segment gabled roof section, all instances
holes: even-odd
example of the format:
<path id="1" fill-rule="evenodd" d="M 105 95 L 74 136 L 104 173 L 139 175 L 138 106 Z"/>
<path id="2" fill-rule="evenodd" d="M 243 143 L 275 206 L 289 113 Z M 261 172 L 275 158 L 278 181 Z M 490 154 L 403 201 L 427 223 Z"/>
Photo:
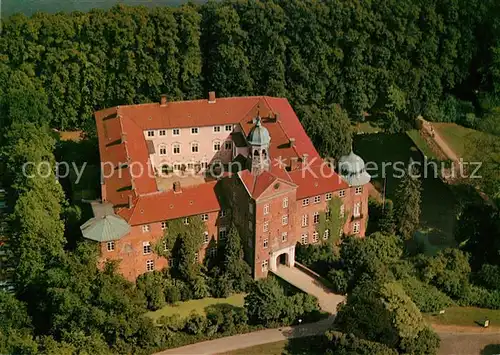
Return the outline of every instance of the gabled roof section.
<path id="1" fill-rule="evenodd" d="M 248 193 L 252 198 L 257 199 L 269 188 L 274 185 L 278 182 L 281 182 L 289 185 L 295 188 L 295 184 L 289 180 L 280 178 L 269 172 L 265 171 L 258 175 L 253 175 L 249 170 L 246 170 L 238 172 L 238 176 L 242 182 L 246 189 Z"/>
<path id="2" fill-rule="evenodd" d="M 188 187 L 183 187 L 181 192 L 175 192 L 171 190 L 163 192 L 158 192 L 140 196 L 133 201 L 133 207 L 129 208 L 125 207 L 117 210 L 117 214 L 125 219 L 131 226 L 159 222 L 217 211 L 221 209 L 221 203 L 216 192 L 216 185 L 221 182 L 212 181 L 200 185 Z"/>
<path id="3" fill-rule="evenodd" d="M 320 165 L 319 164 L 309 167 L 305 169 L 289 172 L 289 176 L 296 185 L 298 185 L 297 194 L 297 199 L 301 199 L 339 190 L 349 188 L 349 186 L 332 168 L 325 164 Z"/>

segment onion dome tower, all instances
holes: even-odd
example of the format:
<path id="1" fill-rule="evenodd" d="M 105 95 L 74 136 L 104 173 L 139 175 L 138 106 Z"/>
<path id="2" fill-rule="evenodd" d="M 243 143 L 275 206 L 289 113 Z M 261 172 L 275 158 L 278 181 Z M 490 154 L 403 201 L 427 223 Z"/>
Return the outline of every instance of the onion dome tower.
<path id="1" fill-rule="evenodd" d="M 252 174 L 258 175 L 264 171 L 268 171 L 270 166 L 269 149 L 271 137 L 268 131 L 262 124 L 260 116 L 256 116 L 255 125 L 251 130 L 248 135 L 247 140 L 250 146 L 248 159 L 249 159 Z"/>
<path id="2" fill-rule="evenodd" d="M 343 179 L 351 186 L 362 186 L 369 183 L 371 179 L 370 175 L 366 171 L 365 167 L 365 163 L 362 158 L 354 153 L 351 148 L 351 152 L 347 155 L 340 158 L 338 166 L 339 166 L 339 172 Z"/>

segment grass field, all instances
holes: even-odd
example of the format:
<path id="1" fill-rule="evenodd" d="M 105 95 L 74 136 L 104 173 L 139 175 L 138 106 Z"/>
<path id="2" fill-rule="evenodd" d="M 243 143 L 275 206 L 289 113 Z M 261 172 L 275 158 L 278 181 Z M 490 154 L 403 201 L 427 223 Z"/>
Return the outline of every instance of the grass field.
<path id="1" fill-rule="evenodd" d="M 475 130 L 458 125 L 454 123 L 433 123 L 432 125 L 438 133 L 447 143 L 450 147 L 459 157 L 463 157 L 466 151 L 468 142 L 470 138 L 477 134 L 482 134 Z"/>
<path id="2" fill-rule="evenodd" d="M 415 130 L 411 130 L 407 131 L 408 136 L 412 139 L 413 143 L 417 146 L 428 159 L 439 159 L 436 155 L 432 150 L 424 139 L 423 139 L 418 130 L 414 129 Z"/>
<path id="3" fill-rule="evenodd" d="M 319 337 L 306 337 L 304 338 L 298 338 L 260 345 L 243 349 L 241 349 L 219 355 L 286 355 L 324 355 L 323 349 L 319 349 L 323 339 Z"/>
<path id="4" fill-rule="evenodd" d="M 182 318 L 188 317 L 192 312 L 199 314 L 205 314 L 205 308 L 212 305 L 219 304 L 229 304 L 238 307 L 243 307 L 245 294 L 236 294 L 226 298 L 207 298 L 196 300 L 192 300 L 184 302 L 180 302 L 174 305 L 169 305 L 162 308 L 156 311 L 146 313 L 147 316 L 151 318 L 155 321 L 163 316 L 171 316 L 177 314 Z"/>
<path id="5" fill-rule="evenodd" d="M 369 170 L 373 184 L 378 191 L 382 192 L 384 184 L 383 173 L 383 163 L 386 164 L 385 170 L 386 182 L 386 196 L 393 200 L 400 179 L 394 176 L 395 170 L 393 166 L 396 162 L 407 165 L 411 157 L 414 161 L 422 161 L 422 154 L 406 134 L 393 134 L 379 133 L 375 134 L 358 135 L 354 137 L 354 143 L 355 151 L 368 163 L 377 165 L 377 170 Z M 455 245 L 453 233 L 457 203 L 453 193 L 448 186 L 430 171 L 428 175 L 422 181 L 422 210 L 420 230 L 418 234 L 428 253 L 432 254 L 441 248 Z"/>
<path id="6" fill-rule="evenodd" d="M 480 326 L 487 317 L 490 321 L 490 327 L 500 328 L 500 310 L 495 310 L 471 307 L 451 307 L 446 309 L 445 314 L 432 315 L 426 314 L 425 317 L 429 322 L 437 324 L 463 326 Z"/>

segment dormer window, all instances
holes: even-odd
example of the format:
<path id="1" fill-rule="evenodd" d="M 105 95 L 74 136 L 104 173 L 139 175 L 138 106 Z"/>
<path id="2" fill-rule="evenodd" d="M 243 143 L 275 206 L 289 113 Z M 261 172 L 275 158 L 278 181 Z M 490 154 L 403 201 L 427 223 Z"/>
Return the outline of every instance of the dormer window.
<path id="1" fill-rule="evenodd" d="M 197 135 L 199 133 L 199 129 L 198 127 L 195 127 L 191 128 L 191 134 L 193 135 Z"/>
<path id="2" fill-rule="evenodd" d="M 155 131 L 151 130 L 147 131 L 148 138 L 149 137 L 154 137 L 155 135 Z"/>
<path id="3" fill-rule="evenodd" d="M 233 126 L 231 125 L 226 125 L 225 127 L 225 131 L 227 132 L 231 132 L 233 130 Z"/>
<path id="4" fill-rule="evenodd" d="M 173 136 L 180 136 L 180 129 L 178 128 L 174 128 L 172 131 Z"/>
<path id="5" fill-rule="evenodd" d="M 213 132 L 216 133 L 220 133 L 221 131 L 221 126 L 214 126 L 213 128 Z"/>

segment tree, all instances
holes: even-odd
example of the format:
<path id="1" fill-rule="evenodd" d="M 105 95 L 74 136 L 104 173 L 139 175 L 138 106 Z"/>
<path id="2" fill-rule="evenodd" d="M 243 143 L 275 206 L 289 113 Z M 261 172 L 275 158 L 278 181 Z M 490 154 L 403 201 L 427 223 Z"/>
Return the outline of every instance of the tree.
<path id="1" fill-rule="evenodd" d="M 165 281 L 164 276 L 161 272 L 155 271 L 140 275 L 136 281 L 137 286 L 138 290 L 143 293 L 148 303 L 147 308 L 152 311 L 162 308 L 165 304 Z"/>
<path id="2" fill-rule="evenodd" d="M 257 281 L 251 285 L 250 291 L 245 298 L 245 307 L 247 310 L 249 321 L 255 324 L 263 324 L 267 326 L 278 323 L 281 318 L 285 304 L 285 297 L 283 290 L 274 278 L 265 278 Z"/>
<path id="3" fill-rule="evenodd" d="M 412 238 L 419 225 L 420 219 L 421 209 L 420 205 L 421 201 L 421 181 L 415 176 L 413 171 L 406 171 L 398 185 L 394 201 L 394 211 L 397 219 L 396 224 L 397 231 L 406 241 Z"/>
<path id="4" fill-rule="evenodd" d="M 231 283 L 232 292 L 244 292 L 247 286 L 251 281 L 251 271 L 249 265 L 245 262 L 244 257 L 243 245 L 242 245 L 240 236 L 235 226 L 232 224 L 227 237 L 223 243 L 222 248 L 222 271 L 224 275 Z"/>
<path id="5" fill-rule="evenodd" d="M 346 111 L 342 109 L 339 105 L 332 105 L 324 107 L 320 107 L 313 105 L 307 106 L 297 106 L 297 113 L 306 131 L 321 155 L 324 157 L 331 157 L 338 160 L 342 155 L 348 154 L 352 147 L 352 131 L 349 118 Z"/>

